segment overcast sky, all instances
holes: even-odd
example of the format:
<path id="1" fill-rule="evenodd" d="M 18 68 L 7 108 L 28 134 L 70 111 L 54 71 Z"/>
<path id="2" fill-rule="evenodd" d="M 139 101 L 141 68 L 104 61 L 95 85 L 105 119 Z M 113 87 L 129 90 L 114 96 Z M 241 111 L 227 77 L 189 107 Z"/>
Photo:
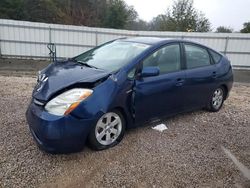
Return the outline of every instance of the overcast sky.
<path id="1" fill-rule="evenodd" d="M 214 30 L 219 26 L 228 26 L 232 28 L 236 31 L 239 31 L 243 26 L 244 22 L 250 21 L 250 0 L 194 0 L 194 7 L 199 10 L 203 12 L 210 21 Z M 174 0 L 125 0 L 128 5 L 133 5 L 142 20 L 150 21 L 154 17 L 158 15 L 166 12 L 167 7 L 171 6 Z"/>

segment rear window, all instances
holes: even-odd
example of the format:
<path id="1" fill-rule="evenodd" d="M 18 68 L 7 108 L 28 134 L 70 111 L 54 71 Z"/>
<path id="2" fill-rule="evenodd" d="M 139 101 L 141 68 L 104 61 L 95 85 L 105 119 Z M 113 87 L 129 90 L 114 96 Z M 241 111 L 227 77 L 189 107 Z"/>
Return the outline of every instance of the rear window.
<path id="1" fill-rule="evenodd" d="M 219 54 L 211 50 L 209 50 L 211 55 L 212 55 L 212 57 L 215 63 L 219 63 L 221 59 L 222 56 Z"/>
<path id="2" fill-rule="evenodd" d="M 210 57 L 208 51 L 206 49 L 196 45 L 186 44 L 185 43 L 185 48 L 186 58 L 187 68 L 190 69 L 198 67 L 201 67 L 210 65 Z"/>

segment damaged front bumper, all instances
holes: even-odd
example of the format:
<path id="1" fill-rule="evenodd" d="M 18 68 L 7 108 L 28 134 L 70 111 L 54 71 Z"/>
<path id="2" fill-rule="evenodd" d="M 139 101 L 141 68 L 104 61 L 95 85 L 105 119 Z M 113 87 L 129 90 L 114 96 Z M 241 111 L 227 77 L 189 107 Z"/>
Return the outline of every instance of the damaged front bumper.
<path id="1" fill-rule="evenodd" d="M 50 153 L 63 153 L 76 152 L 81 150 L 84 146 L 88 135 L 90 131 L 93 127 L 97 121 L 99 117 L 98 115 L 93 117 L 89 119 L 80 119 L 71 115 L 63 116 L 57 116 L 50 114 L 44 110 L 42 106 L 37 105 L 33 102 L 31 102 L 26 113 L 26 116 L 29 127 L 34 138 L 40 148 Z"/>

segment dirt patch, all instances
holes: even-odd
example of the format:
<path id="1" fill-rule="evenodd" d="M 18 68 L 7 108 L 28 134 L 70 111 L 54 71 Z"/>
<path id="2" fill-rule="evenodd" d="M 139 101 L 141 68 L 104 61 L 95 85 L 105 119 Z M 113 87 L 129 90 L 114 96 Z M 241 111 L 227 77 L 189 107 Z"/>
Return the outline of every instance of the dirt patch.
<path id="1" fill-rule="evenodd" d="M 23 59 L 5 58 L 0 58 L 0 75 L 9 76 L 15 76 L 32 75 L 36 75 L 38 71 L 46 67 L 50 62 L 47 60 L 41 60 Z"/>
<path id="2" fill-rule="evenodd" d="M 221 148 L 222 145 L 227 148 L 245 165 L 250 169 L 250 84 L 235 84 L 230 96 L 219 113 L 211 113 L 202 110 L 177 116 L 163 121 L 169 128 L 161 133 L 154 130 L 149 126 L 127 131 L 123 141 L 117 146 L 109 150 L 97 152 L 85 148 L 83 152 L 67 155 L 50 155 L 39 150 L 32 138 L 25 119 L 25 113 L 36 78 L 28 77 L 8 77 L 0 76 L 0 131 L 0 187 L 124 187 L 233 187 L 238 186 L 249 187 L 250 183 L 239 171 L 232 161 L 226 157 Z"/>

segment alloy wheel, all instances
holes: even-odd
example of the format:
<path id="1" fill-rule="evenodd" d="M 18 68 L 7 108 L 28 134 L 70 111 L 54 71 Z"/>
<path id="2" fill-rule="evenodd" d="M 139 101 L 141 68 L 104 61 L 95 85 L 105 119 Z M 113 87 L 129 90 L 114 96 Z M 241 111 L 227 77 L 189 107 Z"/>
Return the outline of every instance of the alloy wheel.
<path id="1" fill-rule="evenodd" d="M 223 102 L 223 90 L 221 88 L 217 88 L 214 92 L 212 99 L 212 104 L 215 109 L 219 109 L 221 106 Z"/>
<path id="2" fill-rule="evenodd" d="M 119 115 L 113 112 L 109 112 L 105 114 L 98 120 L 95 130 L 95 135 L 96 139 L 100 144 L 105 145 L 109 145 L 116 141 L 116 140 L 119 136 L 121 134 L 122 128 L 122 121 Z"/>

